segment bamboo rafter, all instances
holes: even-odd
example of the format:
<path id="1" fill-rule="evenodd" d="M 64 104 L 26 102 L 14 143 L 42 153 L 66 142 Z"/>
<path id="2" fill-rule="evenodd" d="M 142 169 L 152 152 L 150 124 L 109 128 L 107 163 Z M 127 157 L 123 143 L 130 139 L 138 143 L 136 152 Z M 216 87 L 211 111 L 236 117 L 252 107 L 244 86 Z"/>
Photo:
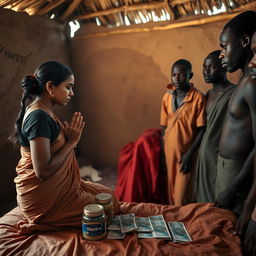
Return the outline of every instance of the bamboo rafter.
<path id="1" fill-rule="evenodd" d="M 82 0 L 73 0 L 72 2 L 62 15 L 61 14 L 60 20 L 64 20 L 70 16 L 79 5 L 80 4 Z"/>
<path id="2" fill-rule="evenodd" d="M 51 2 L 47 5 L 47 6 L 43 8 L 36 13 L 38 15 L 44 15 L 51 11 L 55 8 L 59 6 L 66 1 L 64 0 L 56 0 Z"/>
<path id="3" fill-rule="evenodd" d="M 230 19 L 237 15 L 239 13 L 235 13 L 223 15 L 220 15 L 212 17 L 208 17 L 196 19 L 197 20 L 186 21 L 174 23 L 164 26 L 158 26 L 150 28 L 137 28 L 121 30 L 117 30 L 106 32 L 91 34 L 84 35 L 80 36 L 77 36 L 74 40 L 82 38 L 89 38 L 102 37 L 112 35 L 120 34 L 139 33 L 143 32 L 160 31 L 176 29 L 186 27 L 202 25 L 214 22 L 229 20 Z"/>
<path id="4" fill-rule="evenodd" d="M 98 16 L 103 16 L 107 15 L 112 14 L 123 12 L 140 10 L 147 9 L 159 8 L 166 7 L 166 2 L 151 2 L 147 4 L 139 4 L 127 5 L 120 7 L 115 8 L 101 11 L 99 11 L 92 13 L 81 15 L 75 18 L 78 20 L 88 19 L 97 17 Z"/>
<path id="5" fill-rule="evenodd" d="M 38 2 L 38 0 L 31 0 L 24 2 L 24 1 L 22 2 L 17 6 L 19 11 L 23 11 L 27 8 L 31 8 L 31 6 L 32 6 Z"/>

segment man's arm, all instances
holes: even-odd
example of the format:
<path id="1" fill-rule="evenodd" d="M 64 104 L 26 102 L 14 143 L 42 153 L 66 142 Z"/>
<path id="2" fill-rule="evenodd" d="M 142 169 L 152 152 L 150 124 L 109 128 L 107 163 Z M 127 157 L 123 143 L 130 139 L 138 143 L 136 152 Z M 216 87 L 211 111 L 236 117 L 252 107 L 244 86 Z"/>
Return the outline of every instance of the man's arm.
<path id="1" fill-rule="evenodd" d="M 191 170 L 191 163 L 193 155 L 200 145 L 201 141 L 206 129 L 206 126 L 201 126 L 203 127 L 197 127 L 197 134 L 192 144 L 187 152 L 183 155 L 181 160 L 182 164 L 181 169 L 182 170 L 181 172 L 185 174 L 185 173 L 189 173 Z"/>
<path id="2" fill-rule="evenodd" d="M 236 231 L 239 235 L 243 235 L 247 227 L 245 235 L 245 241 L 244 246 L 246 251 L 256 253 L 256 236 L 255 221 L 251 219 L 251 215 L 255 206 L 256 200 L 256 155 L 254 150 L 253 163 L 253 171 L 254 177 L 252 186 L 243 206 L 243 211 L 239 219 L 236 227 Z M 244 98 L 248 105 L 250 110 L 252 122 L 252 130 L 254 141 L 256 143 L 256 82 L 249 78 L 246 82 L 247 82 L 245 90 L 245 94 Z"/>
<path id="3" fill-rule="evenodd" d="M 254 144 L 256 141 L 256 81 L 254 81 L 249 78 L 246 82 L 248 83 L 248 87 L 247 85 L 245 89 L 246 90 L 244 98 L 247 103 L 249 107 L 251 116 L 252 124 L 252 132 L 254 140 Z M 253 165 L 252 163 L 253 169 L 253 183 L 244 205 L 244 209 L 247 208 L 253 211 L 256 201 L 256 157 L 255 150 L 253 150 Z"/>

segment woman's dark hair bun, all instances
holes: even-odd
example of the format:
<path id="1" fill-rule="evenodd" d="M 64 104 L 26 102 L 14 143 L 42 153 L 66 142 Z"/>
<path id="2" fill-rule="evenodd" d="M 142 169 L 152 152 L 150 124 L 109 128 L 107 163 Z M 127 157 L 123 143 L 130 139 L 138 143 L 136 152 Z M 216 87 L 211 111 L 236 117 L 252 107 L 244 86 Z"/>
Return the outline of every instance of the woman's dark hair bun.
<path id="1" fill-rule="evenodd" d="M 42 88 L 40 88 L 38 81 L 35 75 L 27 75 L 22 79 L 21 84 L 21 85 L 24 91 L 24 94 L 33 95 L 40 95 L 42 91 Z"/>

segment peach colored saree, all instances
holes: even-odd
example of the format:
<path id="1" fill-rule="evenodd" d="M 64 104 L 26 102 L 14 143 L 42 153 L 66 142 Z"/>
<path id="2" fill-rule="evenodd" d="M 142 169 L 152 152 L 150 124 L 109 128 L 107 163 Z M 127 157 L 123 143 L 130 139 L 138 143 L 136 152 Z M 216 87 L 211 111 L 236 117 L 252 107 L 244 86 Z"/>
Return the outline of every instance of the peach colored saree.
<path id="1" fill-rule="evenodd" d="M 18 205 L 22 212 L 29 222 L 27 225 L 21 225 L 23 231 L 26 233 L 26 226 L 30 229 L 48 230 L 58 226 L 73 226 L 81 224 L 81 217 L 84 206 L 94 202 L 95 194 L 102 192 L 112 193 L 111 189 L 98 184 L 84 181 L 80 179 L 79 167 L 75 155 L 74 150 L 70 153 L 60 168 L 48 179 L 44 181 L 39 180 L 36 176 L 33 167 L 30 150 L 26 147 L 21 147 L 21 158 L 16 168 L 17 176 L 15 179 L 17 194 L 17 199 Z M 65 142 L 65 137 L 62 129 L 57 139 L 51 144 L 51 153 L 53 154 L 61 148 Z M 28 111 L 25 117 L 39 106 L 33 106 Z M 62 127 L 62 125 L 56 116 L 52 116 L 60 125 Z"/>

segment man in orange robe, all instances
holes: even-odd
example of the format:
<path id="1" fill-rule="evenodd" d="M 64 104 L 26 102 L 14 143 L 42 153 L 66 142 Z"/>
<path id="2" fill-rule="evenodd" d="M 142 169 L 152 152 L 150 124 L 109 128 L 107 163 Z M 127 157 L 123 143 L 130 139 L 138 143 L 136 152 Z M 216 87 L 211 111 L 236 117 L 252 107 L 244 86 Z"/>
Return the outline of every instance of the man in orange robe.
<path id="1" fill-rule="evenodd" d="M 171 76 L 172 84 L 168 85 L 167 90 L 163 97 L 162 101 L 160 123 L 163 128 L 164 143 L 164 147 L 167 169 L 167 175 L 169 202 L 178 205 L 183 205 L 192 201 L 192 191 L 189 189 L 193 186 L 189 184 L 191 180 L 193 156 L 199 146 L 205 130 L 206 121 L 205 116 L 205 98 L 203 94 L 195 88 L 193 86 L 190 82 L 190 80 L 193 76 L 191 63 L 186 60 L 177 60 L 172 67 Z"/>

